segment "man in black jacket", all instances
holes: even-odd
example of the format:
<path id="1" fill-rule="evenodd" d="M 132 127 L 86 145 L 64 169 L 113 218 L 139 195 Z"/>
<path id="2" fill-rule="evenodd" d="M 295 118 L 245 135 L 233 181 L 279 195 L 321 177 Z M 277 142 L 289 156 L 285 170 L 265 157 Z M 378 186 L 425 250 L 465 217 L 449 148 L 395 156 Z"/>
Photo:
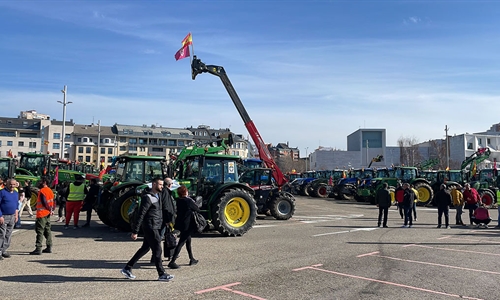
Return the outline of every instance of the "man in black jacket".
<path id="1" fill-rule="evenodd" d="M 383 213 L 383 227 L 387 229 L 387 220 L 389 207 L 391 206 L 391 198 L 387 183 L 383 183 L 383 188 L 378 190 L 376 196 L 376 202 L 377 206 L 379 209 L 378 221 L 378 225 L 376 226 L 380 227 L 381 226 L 382 216 Z"/>
<path id="2" fill-rule="evenodd" d="M 437 228 L 441 228 L 442 222 L 442 216 L 444 213 L 445 219 L 445 225 L 447 229 L 450 229 L 449 222 L 449 207 L 452 203 L 452 198 L 451 194 L 447 191 L 446 186 L 446 184 L 441 184 L 440 188 L 440 192 L 436 193 L 435 199 L 438 207 L 438 224 Z"/>
<path id="3" fill-rule="evenodd" d="M 403 228 L 411 228 L 412 226 L 412 210 L 415 197 L 415 194 L 408 183 L 403 184 L 404 192 L 403 202 L 404 214 L 404 223 Z"/>
<path id="4" fill-rule="evenodd" d="M 162 207 L 160 199 L 164 184 L 162 178 L 155 178 L 152 183 L 152 187 L 150 191 L 144 194 L 141 198 L 141 202 L 138 208 L 139 209 L 136 222 L 133 222 L 132 232 L 131 236 L 132 240 L 136 240 L 138 235 L 139 229 L 142 228 L 144 235 L 144 240 L 142 246 L 135 254 L 121 271 L 124 276 L 130 279 L 134 279 L 137 277 L 130 272 L 136 262 L 151 250 L 152 250 L 155 261 L 156 268 L 159 276 L 158 281 L 168 281 L 174 278 L 173 276 L 166 273 L 163 267 L 161 257 L 162 252 L 161 245 L 161 239 L 160 232 L 163 224 Z"/>

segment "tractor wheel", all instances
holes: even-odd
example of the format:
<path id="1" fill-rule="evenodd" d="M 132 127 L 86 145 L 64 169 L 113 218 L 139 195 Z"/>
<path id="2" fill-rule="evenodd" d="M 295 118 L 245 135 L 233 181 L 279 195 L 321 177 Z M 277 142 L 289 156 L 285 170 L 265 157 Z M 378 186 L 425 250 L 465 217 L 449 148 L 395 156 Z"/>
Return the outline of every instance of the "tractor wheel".
<path id="1" fill-rule="evenodd" d="M 253 227 L 255 223 L 257 214 L 257 209 L 256 204 L 253 198 L 247 191 L 240 189 L 230 189 L 223 192 L 218 200 L 212 205 L 212 223 L 215 229 L 225 236 L 241 236 Z"/>
<path id="2" fill-rule="evenodd" d="M 324 198 L 328 197 L 329 193 L 328 194 L 328 189 L 326 185 L 327 184 L 319 184 L 316 188 L 315 187 L 314 194 L 317 195 L 317 197 Z"/>
<path id="3" fill-rule="evenodd" d="M 104 192 L 100 195 L 100 199 L 96 207 L 98 209 L 96 209 L 99 219 L 106 225 L 112 227 L 114 227 L 112 222 L 111 221 L 109 215 L 110 207 L 110 203 L 113 199 L 113 195 L 108 192 Z"/>
<path id="4" fill-rule="evenodd" d="M 393 187 L 389 187 L 389 191 L 391 198 L 391 206 L 396 205 L 397 201 L 396 203 L 395 194 L 395 188 Z"/>
<path id="5" fill-rule="evenodd" d="M 433 198 L 434 194 L 431 186 L 430 185 L 423 182 L 422 182 L 415 184 L 415 188 L 418 192 L 418 200 L 421 204 L 426 205 L 430 204 Z"/>
<path id="6" fill-rule="evenodd" d="M 308 185 L 306 184 L 304 184 L 300 186 L 299 191 L 299 195 L 304 196 L 309 196 L 308 189 Z"/>
<path id="7" fill-rule="evenodd" d="M 494 202 L 495 198 L 493 192 L 489 190 L 482 190 L 480 193 L 480 197 L 483 204 L 487 207 L 491 207 L 491 206 Z"/>
<path id="8" fill-rule="evenodd" d="M 280 193 L 279 197 L 278 197 L 271 201 L 270 208 L 271 214 L 275 219 L 280 220 L 286 220 L 290 219 L 293 215 L 295 210 L 295 200 L 291 194 Z"/>
<path id="9" fill-rule="evenodd" d="M 112 223 L 114 227 L 122 231 L 129 232 L 131 229 L 128 214 L 130 207 L 137 196 L 136 195 L 135 189 L 130 189 L 120 196 L 116 198 L 114 198 L 110 205 L 110 211 L 109 216 Z"/>
<path id="10" fill-rule="evenodd" d="M 31 192 L 31 196 L 29 205 L 34 209 L 36 210 L 36 206 L 39 190 L 38 188 L 34 187 L 30 187 Z"/>

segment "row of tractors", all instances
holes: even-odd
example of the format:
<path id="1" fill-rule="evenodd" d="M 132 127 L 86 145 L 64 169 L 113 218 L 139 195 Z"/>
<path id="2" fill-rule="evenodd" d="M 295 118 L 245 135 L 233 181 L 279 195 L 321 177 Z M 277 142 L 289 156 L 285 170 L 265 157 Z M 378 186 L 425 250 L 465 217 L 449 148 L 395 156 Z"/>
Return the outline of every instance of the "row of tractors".
<path id="1" fill-rule="evenodd" d="M 311 171 L 300 174 L 296 173 L 288 175 L 293 179 L 288 186 L 289 191 L 293 194 L 323 198 L 327 197 L 346 200 L 375 203 L 375 195 L 384 183 L 388 184 L 394 202 L 394 192 L 398 183 L 411 183 L 419 193 L 419 205 L 432 205 L 434 196 L 439 189 L 441 184 L 446 184 L 448 188 L 460 188 L 466 183 L 470 183 L 472 187 L 478 190 L 484 204 L 489 207 L 496 205 L 500 199 L 500 177 L 496 168 L 488 168 L 477 170 L 477 165 L 489 157 L 491 151 L 487 148 L 482 148 L 464 160 L 460 170 L 423 170 L 418 167 L 411 167 L 399 166 L 388 168 L 362 168 L 349 170 Z M 433 160 L 420 165 L 426 168 L 437 163 Z"/>

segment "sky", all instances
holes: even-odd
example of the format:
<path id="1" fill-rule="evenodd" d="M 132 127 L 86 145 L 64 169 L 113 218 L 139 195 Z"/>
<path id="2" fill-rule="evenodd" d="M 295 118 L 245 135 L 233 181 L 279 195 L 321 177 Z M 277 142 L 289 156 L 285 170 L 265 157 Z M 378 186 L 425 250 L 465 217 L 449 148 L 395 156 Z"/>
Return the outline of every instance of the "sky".
<path id="1" fill-rule="evenodd" d="M 500 84 L 500 1 L 399 0 L 373 1 L 321 1 L 307 0 L 283 1 L 277 0 L 257 1 L 147 1 L 46 1 L 0 0 L 0 93 L 2 117 L 17 117 L 21 111 L 33 110 L 62 121 L 63 110 L 61 89 L 67 85 L 66 118 L 80 124 L 98 123 L 108 126 L 115 124 L 159 126 L 178 128 L 205 125 L 215 128 L 230 128 L 232 132 L 249 136 L 243 122 L 219 78 L 205 72 L 192 81 L 189 58 L 177 61 L 173 58 L 186 34 L 192 33 L 194 53 L 204 64 L 223 67 L 266 144 L 286 143 L 299 149 L 302 157 L 320 146 L 346 150 L 348 135 L 361 128 L 386 129 L 386 144 L 395 147 L 399 138 L 410 138 L 419 142 L 444 138 L 446 125 L 450 135 L 482 132 L 499 122 Z"/>

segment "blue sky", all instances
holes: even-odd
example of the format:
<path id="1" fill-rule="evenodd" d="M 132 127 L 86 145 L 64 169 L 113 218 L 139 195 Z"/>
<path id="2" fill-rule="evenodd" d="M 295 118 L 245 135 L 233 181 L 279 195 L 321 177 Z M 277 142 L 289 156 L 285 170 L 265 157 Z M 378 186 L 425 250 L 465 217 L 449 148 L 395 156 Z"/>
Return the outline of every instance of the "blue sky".
<path id="1" fill-rule="evenodd" d="M 216 128 L 229 128 L 234 132 L 247 135 L 246 128 L 219 79 L 211 74 L 201 74 L 193 81 L 190 74 L 189 59 L 175 61 L 174 56 L 188 32 L 193 33 L 194 52 L 205 64 L 222 65 L 266 143 L 286 142 L 306 153 L 320 146 L 346 149 L 346 136 L 361 128 L 386 128 L 388 145 L 395 146 L 400 137 L 414 138 L 420 142 L 444 137 L 444 127 L 448 125 L 450 135 L 485 131 L 499 121 L 500 78 L 500 1 L 488 1 L 230 1 L 0 1 L 0 98 L 3 102 L 0 116 L 17 116 L 21 110 L 33 109 L 62 120 L 62 87 L 68 85 L 67 117 L 82 125 L 101 120 L 101 124 L 159 125 L 179 128 L 203 124 Z"/>

